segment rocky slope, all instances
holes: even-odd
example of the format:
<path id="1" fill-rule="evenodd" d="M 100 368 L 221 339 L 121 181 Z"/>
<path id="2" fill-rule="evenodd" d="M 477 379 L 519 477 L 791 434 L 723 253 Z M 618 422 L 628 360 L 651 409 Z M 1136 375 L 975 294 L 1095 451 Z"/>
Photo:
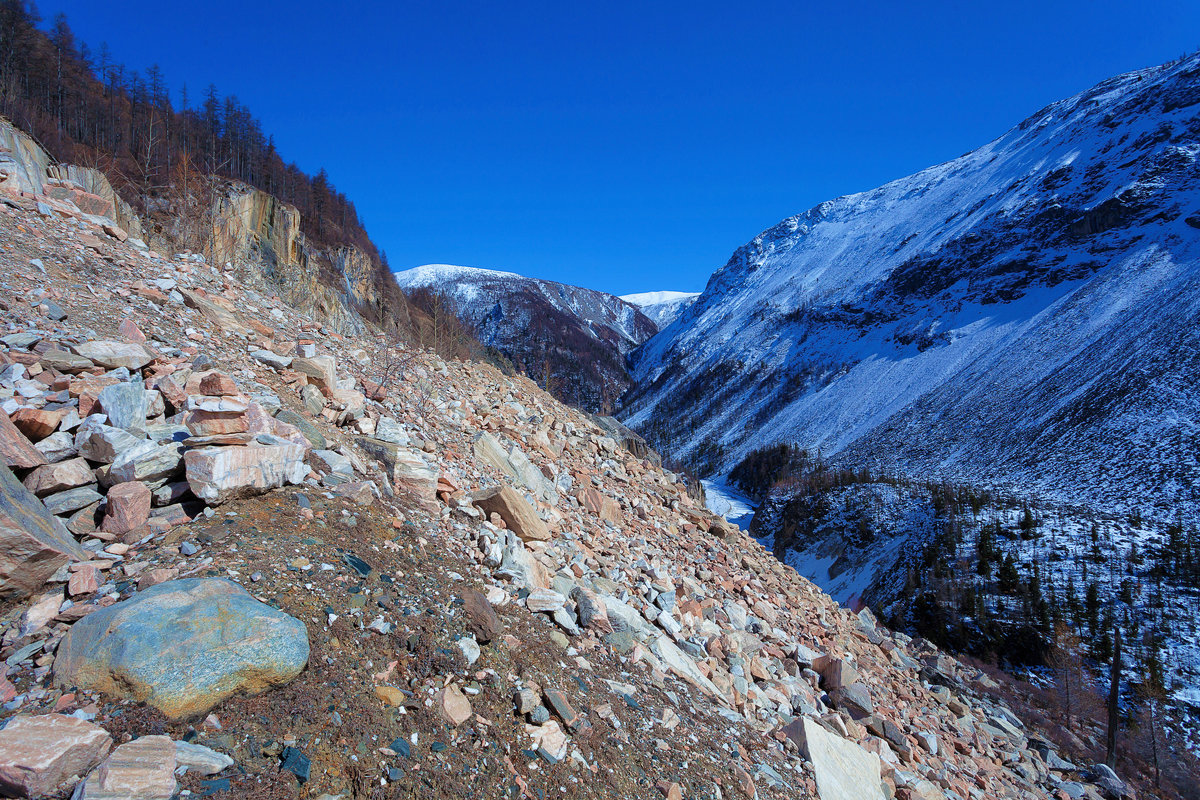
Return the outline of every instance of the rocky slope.
<path id="1" fill-rule="evenodd" d="M 1120 794 L 1124 789 L 1104 769 L 1066 763 L 998 699 L 996 682 L 930 647 L 851 613 L 690 498 L 678 477 L 626 452 L 587 416 L 558 402 L 524 378 L 324 329 L 313 318 L 197 257 L 168 259 L 129 244 L 71 209 L 0 192 L 0 395 L 0 568 L 4 730 L 0 730 L 0 786 L 13 795 L 168 798 L 180 790 L 219 797 L 616 797 L 1027 798 Z"/>
<path id="2" fill-rule="evenodd" d="M 1002 136 L 964 156 L 873 190 L 827 201 L 758 235 L 712 276 L 701 298 L 665 333 L 636 353 L 635 385 L 621 417 L 665 449 L 715 473 L 725 472 L 753 448 L 790 441 L 851 466 L 1012 488 L 1020 493 L 1118 511 L 1194 519 L 1200 507 L 1196 428 L 1200 397 L 1188 376 L 1200 366 L 1200 169 L 1200 56 L 1117 77 L 1037 112 Z"/>
<path id="3" fill-rule="evenodd" d="M 656 324 L 631 303 L 599 291 L 498 271 L 447 265 L 428 265 L 396 273 L 396 280 L 404 290 L 430 289 L 448 298 L 458 316 L 473 327 L 480 341 L 500 351 L 521 369 L 560 398 L 593 412 L 610 413 L 629 383 L 624 355 L 657 332 Z"/>
<path id="4" fill-rule="evenodd" d="M 670 325 L 682 312 L 693 304 L 699 296 L 697 292 L 655 291 L 620 296 L 620 299 L 638 307 L 642 312 L 654 322 L 660 331 Z"/>

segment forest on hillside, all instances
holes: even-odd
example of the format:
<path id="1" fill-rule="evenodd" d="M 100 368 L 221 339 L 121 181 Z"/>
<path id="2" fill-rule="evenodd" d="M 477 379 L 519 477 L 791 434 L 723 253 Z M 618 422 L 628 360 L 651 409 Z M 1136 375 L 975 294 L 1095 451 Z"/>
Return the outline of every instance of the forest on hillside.
<path id="1" fill-rule="evenodd" d="M 34 3 L 23 0 L 0 0 L 0 114 L 34 137 L 57 160 L 101 169 L 126 200 L 144 214 L 149 200 L 168 191 L 171 186 L 188 185 L 190 175 L 212 175 L 240 181 L 273 195 L 300 210 L 302 232 L 316 243 L 331 246 L 353 245 L 365 251 L 378 266 L 380 255 L 364 229 L 353 203 L 334 187 L 324 168 L 311 176 L 281 156 L 271 135 L 235 95 L 222 96 L 213 84 L 195 96 L 184 86 L 173 98 L 163 71 L 155 64 L 143 72 L 115 62 L 105 44 L 93 49 L 74 35 L 64 14 L 56 15 L 45 31 Z"/>

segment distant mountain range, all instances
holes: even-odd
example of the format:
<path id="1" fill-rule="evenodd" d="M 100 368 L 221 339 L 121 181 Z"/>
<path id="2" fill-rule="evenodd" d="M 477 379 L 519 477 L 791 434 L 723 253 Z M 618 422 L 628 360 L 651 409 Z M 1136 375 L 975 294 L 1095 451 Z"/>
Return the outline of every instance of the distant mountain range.
<path id="1" fill-rule="evenodd" d="M 655 291 L 623 295 L 619 298 L 636 306 L 647 316 L 654 321 L 660 331 L 664 329 L 674 321 L 682 312 L 693 304 L 700 296 L 699 292 Z"/>
<path id="2" fill-rule="evenodd" d="M 423 266 L 394 274 L 403 290 L 431 289 L 449 300 L 458 316 L 473 327 L 480 341 L 500 351 L 521 369 L 561 399 L 594 412 L 610 413 L 630 383 L 624 355 L 656 333 L 659 326 L 636 305 L 604 292 L 493 270 L 440 264 Z"/>

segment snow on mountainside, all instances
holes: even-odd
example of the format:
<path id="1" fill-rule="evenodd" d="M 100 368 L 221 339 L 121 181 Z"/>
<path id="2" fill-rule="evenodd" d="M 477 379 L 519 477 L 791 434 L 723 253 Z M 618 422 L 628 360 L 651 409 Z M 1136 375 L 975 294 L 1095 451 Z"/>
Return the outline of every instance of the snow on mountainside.
<path id="1" fill-rule="evenodd" d="M 394 274 L 403 290 L 431 289 L 450 299 L 456 314 L 474 328 L 479 340 L 499 351 L 563 400 L 592 411 L 609 412 L 629 383 L 624 354 L 656 334 L 658 327 L 634 305 L 607 293 L 501 271 L 441 264 L 427 265 Z"/>
<path id="2" fill-rule="evenodd" d="M 1200 364 L 1200 54 L 1167 65 L 1120 76 L 1048 107 L 974 152 L 871 191 L 834 199 L 778 224 L 739 249 L 674 325 L 634 354 L 635 387 L 621 416 L 661 448 L 713 474 L 727 470 L 750 450 L 777 442 L 794 442 L 842 462 L 895 472 L 1019 488 L 1026 493 L 1113 510 L 1138 509 L 1164 517 L 1200 509 L 1197 457 L 1200 395 L 1193 378 Z"/>
<path id="3" fill-rule="evenodd" d="M 701 294 L 697 292 L 656 291 L 623 295 L 619 298 L 636 306 L 648 317 L 655 322 L 660 331 L 670 325 L 684 310 L 692 305 Z"/>

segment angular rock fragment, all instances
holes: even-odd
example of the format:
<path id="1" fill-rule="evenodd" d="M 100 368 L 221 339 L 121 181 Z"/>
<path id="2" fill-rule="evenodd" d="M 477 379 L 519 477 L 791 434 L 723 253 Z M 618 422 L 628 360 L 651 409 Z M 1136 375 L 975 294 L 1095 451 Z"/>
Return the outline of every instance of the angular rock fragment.
<path id="1" fill-rule="evenodd" d="M 58 569 L 72 560 L 87 560 L 87 554 L 76 542 L 60 520 L 53 516 L 36 496 L 25 487 L 7 467 L 0 465 L 0 597 L 24 597 L 39 589 Z"/>
<path id="2" fill-rule="evenodd" d="M 437 510 L 437 474 L 417 452 L 395 444 L 367 437 L 359 437 L 358 444 L 369 455 L 383 463 L 396 491 L 404 494 L 413 499 L 428 510 Z"/>
<path id="3" fill-rule="evenodd" d="M 232 498 L 260 494 L 275 488 L 302 482 L 310 470 L 304 461 L 305 448 L 296 444 L 288 443 L 276 445 L 261 445 L 218 447 L 206 447 L 187 451 L 184 456 L 187 482 L 196 496 L 212 504 L 217 504 Z"/>
<path id="4" fill-rule="evenodd" d="M 111 341 L 90 341 L 71 346 L 71 350 L 77 355 L 87 359 L 107 369 L 115 369 L 122 367 L 132 370 L 138 370 L 150 363 L 156 357 L 141 344 Z"/>
<path id="5" fill-rule="evenodd" d="M 31 468 L 47 463 L 46 457 L 34 447 L 33 443 L 17 428 L 7 414 L 0 412 L 0 460 L 9 467 L 22 468 Z"/>
<path id="6" fill-rule="evenodd" d="M 112 745 L 112 737 L 99 726 L 77 718 L 56 714 L 38 716 L 20 715 L 10 720 L 0 732 L 0 794 L 10 797 L 37 797 L 51 793 L 71 777 L 85 775 L 107 755 Z"/>
<path id="7" fill-rule="evenodd" d="M 105 516 L 101 524 L 101 530 L 112 534 L 121 535 L 140 528 L 146 524 L 150 514 L 151 504 L 151 489 L 144 483 L 137 480 L 114 485 L 108 492 Z"/>
<path id="8" fill-rule="evenodd" d="M 170 800 L 178 789 L 174 774 L 176 766 L 175 744 L 168 736 L 154 735 L 139 738 L 119 746 L 111 754 L 85 781 L 80 800 Z"/>
<path id="9" fill-rule="evenodd" d="M 879 757 L 856 744 L 826 730 L 815 720 L 804 717 L 794 721 L 784 729 L 786 735 L 795 742 L 804 756 L 812 764 L 816 779 L 818 794 L 821 800 L 883 800 L 884 796 L 881 787 L 881 771 Z"/>
<path id="10" fill-rule="evenodd" d="M 550 531 L 536 512 L 522 496 L 508 486 L 499 486 L 473 493 L 471 499 L 474 505 L 487 513 L 497 513 L 504 521 L 505 525 L 525 541 L 549 541 L 552 537 Z"/>

